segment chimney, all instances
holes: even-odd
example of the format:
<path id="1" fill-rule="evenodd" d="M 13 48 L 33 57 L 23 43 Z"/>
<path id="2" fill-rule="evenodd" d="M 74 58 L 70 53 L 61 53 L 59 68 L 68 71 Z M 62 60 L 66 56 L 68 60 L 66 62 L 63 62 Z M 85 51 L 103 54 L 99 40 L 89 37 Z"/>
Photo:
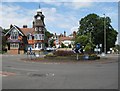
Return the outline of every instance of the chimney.
<path id="1" fill-rule="evenodd" d="M 76 37 L 76 31 L 73 32 L 73 37 Z"/>
<path id="2" fill-rule="evenodd" d="M 10 29 L 14 26 L 11 24 L 10 27 Z"/>
<path id="3" fill-rule="evenodd" d="M 66 31 L 64 31 L 64 37 L 66 37 Z"/>
<path id="4" fill-rule="evenodd" d="M 56 37 L 56 32 L 55 35 Z"/>
<path id="5" fill-rule="evenodd" d="M 35 23 L 33 20 L 33 29 L 35 26 L 34 27 Z"/>
<path id="6" fill-rule="evenodd" d="M 27 25 L 23 25 L 23 28 L 27 28 Z"/>

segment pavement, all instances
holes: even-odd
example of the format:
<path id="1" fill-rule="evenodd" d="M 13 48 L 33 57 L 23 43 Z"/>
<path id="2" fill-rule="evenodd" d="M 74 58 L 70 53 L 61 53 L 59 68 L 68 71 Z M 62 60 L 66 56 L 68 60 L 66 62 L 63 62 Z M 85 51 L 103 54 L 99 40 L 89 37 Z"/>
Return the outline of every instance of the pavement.
<path id="1" fill-rule="evenodd" d="M 54 63 L 36 62 L 27 62 L 20 59 L 22 59 L 28 57 L 25 55 L 2 55 L 2 60 L 0 60 L 2 63 L 2 71 L 1 69 L 0 74 L 2 77 L 2 88 L 5 89 L 117 89 L 118 87 L 118 60 L 117 55 L 112 55 L 106 56 L 113 61 L 115 62 L 108 62 L 104 64 L 99 62 L 94 62 L 90 64 L 89 62 L 81 63 L 83 62 L 75 63 L 77 64 L 71 63 L 60 64 Z M 103 58 L 102 61 L 106 61 L 107 60 Z"/>

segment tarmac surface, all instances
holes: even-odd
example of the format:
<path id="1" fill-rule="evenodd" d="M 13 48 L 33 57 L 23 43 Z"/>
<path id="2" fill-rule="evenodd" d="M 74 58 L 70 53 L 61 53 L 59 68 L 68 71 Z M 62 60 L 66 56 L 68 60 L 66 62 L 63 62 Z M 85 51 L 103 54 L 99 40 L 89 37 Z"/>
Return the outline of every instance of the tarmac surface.
<path id="1" fill-rule="evenodd" d="M 0 74 L 2 77 L 2 88 L 5 89 L 118 89 L 118 56 L 116 55 L 107 55 L 106 57 L 110 58 L 108 59 L 106 59 L 104 58 L 98 62 L 88 62 L 70 63 L 48 63 L 44 62 L 24 61 L 20 59 L 28 57 L 25 55 L 3 55 L 2 58 L 2 60 L 0 60 L 2 63 L 2 71 L 1 69 Z M 111 59 L 110 61 L 108 60 Z"/>

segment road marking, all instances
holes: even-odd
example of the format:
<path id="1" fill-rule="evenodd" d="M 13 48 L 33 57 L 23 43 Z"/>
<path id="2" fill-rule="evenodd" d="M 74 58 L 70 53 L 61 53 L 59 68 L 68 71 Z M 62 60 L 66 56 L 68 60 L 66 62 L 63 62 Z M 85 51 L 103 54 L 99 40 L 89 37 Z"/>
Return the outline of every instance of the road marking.
<path id="1" fill-rule="evenodd" d="M 15 73 L 10 72 L 6 72 L 0 71 L 0 76 L 4 77 L 11 76 L 15 75 Z"/>

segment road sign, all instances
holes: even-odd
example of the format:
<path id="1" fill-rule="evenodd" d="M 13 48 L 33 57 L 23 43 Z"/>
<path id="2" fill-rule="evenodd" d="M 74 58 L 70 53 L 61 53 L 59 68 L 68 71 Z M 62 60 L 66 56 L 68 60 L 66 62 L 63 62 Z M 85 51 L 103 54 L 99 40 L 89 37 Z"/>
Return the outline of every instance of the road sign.
<path id="1" fill-rule="evenodd" d="M 77 43 L 76 46 L 77 49 L 80 49 L 80 45 L 81 47 L 80 43 Z"/>
<path id="2" fill-rule="evenodd" d="M 30 54 L 32 52 L 32 48 L 30 46 Z"/>
<path id="3" fill-rule="evenodd" d="M 73 49 L 73 52 L 76 53 L 75 49 Z"/>
<path id="4" fill-rule="evenodd" d="M 76 53 L 81 53 L 81 49 L 75 49 L 77 48 L 73 49 L 73 52 Z"/>
<path id="5" fill-rule="evenodd" d="M 81 49 L 79 49 L 78 52 L 81 53 Z"/>

